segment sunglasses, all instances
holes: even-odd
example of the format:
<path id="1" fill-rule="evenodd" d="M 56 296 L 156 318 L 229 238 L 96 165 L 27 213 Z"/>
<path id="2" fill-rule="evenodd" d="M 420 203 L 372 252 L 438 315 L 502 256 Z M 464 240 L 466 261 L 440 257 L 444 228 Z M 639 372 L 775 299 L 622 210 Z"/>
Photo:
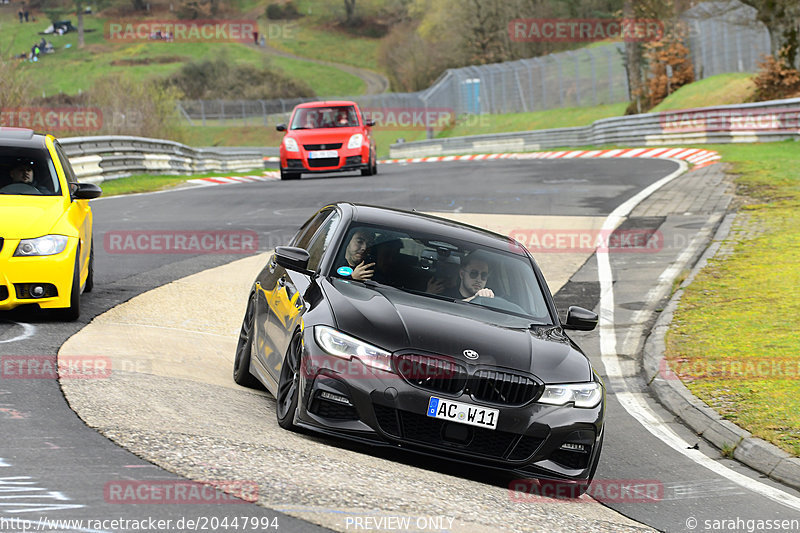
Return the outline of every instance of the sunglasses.
<path id="1" fill-rule="evenodd" d="M 475 269 L 470 271 L 469 270 L 469 275 L 472 279 L 476 279 L 480 274 L 481 280 L 486 281 L 488 277 L 489 273 L 488 271 L 480 271 Z"/>

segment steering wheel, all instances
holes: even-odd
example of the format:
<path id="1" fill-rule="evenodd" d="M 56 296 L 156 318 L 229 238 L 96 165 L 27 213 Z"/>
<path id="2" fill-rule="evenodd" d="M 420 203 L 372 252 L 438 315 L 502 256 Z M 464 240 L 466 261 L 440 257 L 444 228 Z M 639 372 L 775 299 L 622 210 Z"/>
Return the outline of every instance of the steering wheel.
<path id="1" fill-rule="evenodd" d="M 494 298 L 481 296 L 477 296 L 471 300 L 471 303 L 475 303 L 483 306 L 500 310 L 504 310 L 522 314 L 528 314 L 525 310 L 518 305 L 501 297 L 495 296 Z"/>
<path id="2" fill-rule="evenodd" d="M 25 183 L 20 183 L 19 182 L 15 183 L 9 184 L 0 189 L 0 194 L 11 194 L 34 195 L 42 195 L 42 193 L 39 189 L 32 185 Z"/>

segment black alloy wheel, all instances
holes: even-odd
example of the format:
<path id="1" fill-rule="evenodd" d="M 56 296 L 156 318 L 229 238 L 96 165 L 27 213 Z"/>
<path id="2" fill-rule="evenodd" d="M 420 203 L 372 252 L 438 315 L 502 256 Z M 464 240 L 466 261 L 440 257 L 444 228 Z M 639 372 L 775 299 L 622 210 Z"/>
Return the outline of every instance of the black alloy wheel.
<path id="1" fill-rule="evenodd" d="M 295 431 L 297 428 L 294 423 L 294 416 L 298 406 L 301 356 L 303 348 L 302 335 L 298 332 L 293 337 L 281 369 L 276 398 L 276 411 L 278 424 L 284 429 Z"/>
<path id="2" fill-rule="evenodd" d="M 255 293 L 253 293 L 249 299 L 245 316 L 243 320 L 238 342 L 236 352 L 233 370 L 233 378 L 236 383 L 243 386 L 251 388 L 259 388 L 259 382 L 249 371 L 253 342 L 253 337 L 255 313 Z"/>

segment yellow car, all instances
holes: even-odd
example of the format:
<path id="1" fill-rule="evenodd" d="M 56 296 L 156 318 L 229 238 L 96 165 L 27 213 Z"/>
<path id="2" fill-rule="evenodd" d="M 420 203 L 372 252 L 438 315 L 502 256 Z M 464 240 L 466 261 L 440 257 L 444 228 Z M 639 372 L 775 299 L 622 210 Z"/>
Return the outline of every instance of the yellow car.
<path id="1" fill-rule="evenodd" d="M 88 200 L 102 195 L 97 185 L 78 182 L 67 158 L 54 137 L 23 129 L 0 128 L 0 310 L 8 310 L 24 304 L 36 304 L 43 309 L 53 310 L 63 319 L 76 320 L 80 313 L 80 293 L 91 291 L 93 284 L 92 212 Z"/>

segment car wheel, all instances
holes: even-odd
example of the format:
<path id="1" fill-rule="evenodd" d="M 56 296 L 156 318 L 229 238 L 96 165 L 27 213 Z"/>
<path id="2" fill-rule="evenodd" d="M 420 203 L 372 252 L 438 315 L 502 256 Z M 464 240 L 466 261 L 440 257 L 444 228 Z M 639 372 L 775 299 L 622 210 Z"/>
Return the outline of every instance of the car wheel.
<path id="1" fill-rule="evenodd" d="M 90 246 L 90 254 L 88 266 L 88 273 L 86 282 L 84 286 L 84 293 L 90 293 L 93 289 L 94 284 L 93 280 L 94 260 L 94 252 L 93 237 Z"/>
<path id="2" fill-rule="evenodd" d="M 377 175 L 378 173 L 377 160 L 377 155 L 375 154 L 373 154 L 374 158 L 372 161 L 372 173 L 373 175 Z"/>
<path id="3" fill-rule="evenodd" d="M 276 397 L 276 413 L 279 426 L 285 429 L 293 431 L 297 429 L 294 423 L 294 416 L 298 406 L 301 356 L 303 343 L 301 333 L 296 333 L 291 342 L 281 370 Z"/>
<path id="4" fill-rule="evenodd" d="M 282 168 L 280 171 L 280 176 L 281 180 L 295 180 L 300 178 L 301 174 L 296 172 L 292 172 L 284 171 Z"/>
<path id="5" fill-rule="evenodd" d="M 72 285 L 70 293 L 70 307 L 55 310 L 55 313 L 58 318 L 65 321 L 74 321 L 78 319 L 80 315 L 80 272 L 79 265 L 80 249 L 78 249 L 76 253 L 76 257 L 74 269 Z"/>
<path id="6" fill-rule="evenodd" d="M 243 386 L 251 388 L 259 388 L 259 382 L 249 371 L 252 350 L 255 312 L 255 293 L 249 299 L 246 312 L 242 324 L 236 351 L 233 370 L 233 378 L 236 383 Z"/>
<path id="7" fill-rule="evenodd" d="M 375 165 L 373 162 L 373 157 L 374 157 L 372 152 L 370 152 L 369 163 L 369 167 L 361 170 L 361 175 L 364 176 L 370 176 L 374 174 Z"/>

